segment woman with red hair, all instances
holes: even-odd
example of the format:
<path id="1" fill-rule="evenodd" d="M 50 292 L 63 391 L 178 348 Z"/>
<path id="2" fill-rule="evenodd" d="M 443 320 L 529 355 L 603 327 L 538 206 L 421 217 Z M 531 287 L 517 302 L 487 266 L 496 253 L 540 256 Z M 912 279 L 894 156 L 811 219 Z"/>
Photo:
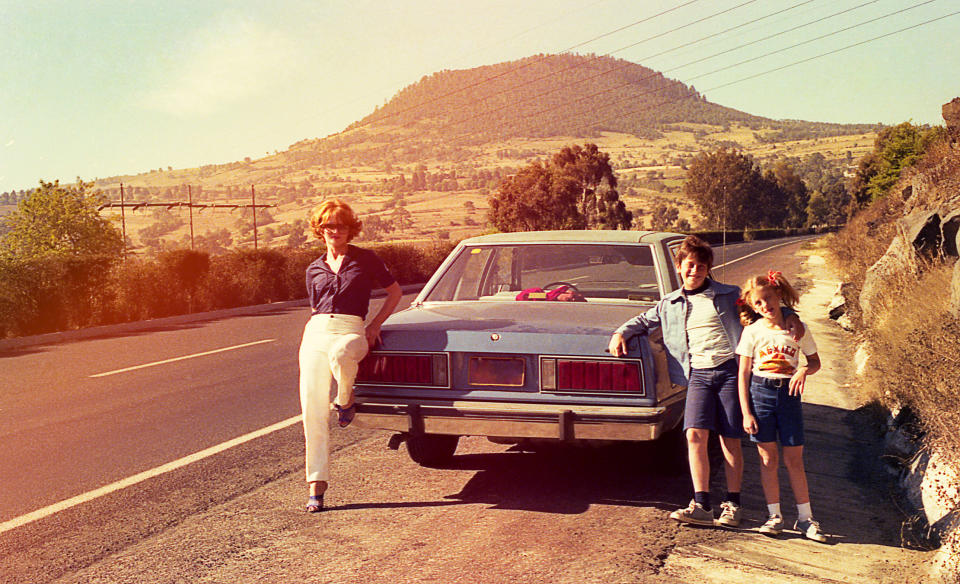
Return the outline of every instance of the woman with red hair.
<path id="1" fill-rule="evenodd" d="M 312 315 L 305 327 L 299 353 L 300 379 L 299 383 L 306 447 L 306 479 L 309 484 L 308 512 L 322 512 L 324 495 L 329 481 L 329 415 L 331 408 L 336 410 L 340 428 L 349 425 L 355 414 L 353 387 L 359 363 L 379 340 L 381 325 L 397 306 L 402 295 L 400 287 L 382 261 L 374 252 L 357 247 L 349 243 L 360 231 L 362 225 L 348 204 L 338 198 L 324 201 L 312 214 L 309 221 L 312 232 L 326 244 L 326 253 L 309 265 L 306 271 L 306 284 Z M 387 293 L 386 301 L 370 322 L 365 325 L 372 289 L 383 287 Z M 331 405 L 331 394 L 336 394 Z"/>

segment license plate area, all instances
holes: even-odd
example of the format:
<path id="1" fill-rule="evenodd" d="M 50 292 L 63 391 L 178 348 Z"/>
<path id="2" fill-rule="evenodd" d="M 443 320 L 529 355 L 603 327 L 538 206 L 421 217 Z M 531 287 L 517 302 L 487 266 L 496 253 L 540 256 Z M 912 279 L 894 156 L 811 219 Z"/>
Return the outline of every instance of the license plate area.
<path id="1" fill-rule="evenodd" d="M 469 357 L 468 370 L 468 384 L 477 386 L 523 387 L 525 382 L 525 362 L 523 358 L 491 357 L 476 357 Z"/>

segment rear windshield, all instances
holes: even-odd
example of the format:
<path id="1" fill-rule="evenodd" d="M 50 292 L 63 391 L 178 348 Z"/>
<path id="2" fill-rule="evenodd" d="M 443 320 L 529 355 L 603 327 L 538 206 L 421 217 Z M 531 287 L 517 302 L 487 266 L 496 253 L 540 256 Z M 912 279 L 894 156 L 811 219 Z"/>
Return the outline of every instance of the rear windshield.
<path id="1" fill-rule="evenodd" d="M 660 296 L 652 252 L 649 245 L 577 244 L 526 244 L 518 245 L 465 246 L 426 297 L 427 301 L 491 300 L 513 301 L 534 300 L 560 300 L 599 301 L 605 299 L 649 302 L 659 300 Z"/>

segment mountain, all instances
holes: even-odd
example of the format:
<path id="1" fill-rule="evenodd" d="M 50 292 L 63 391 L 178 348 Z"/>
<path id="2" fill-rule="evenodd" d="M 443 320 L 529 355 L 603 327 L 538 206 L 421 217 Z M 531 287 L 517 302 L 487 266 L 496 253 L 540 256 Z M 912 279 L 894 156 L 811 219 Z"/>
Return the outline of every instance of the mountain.
<path id="1" fill-rule="evenodd" d="M 567 144 L 593 142 L 609 154 L 620 179 L 621 196 L 634 211 L 665 204 L 679 208 L 681 217 L 693 219 L 693 209 L 680 193 L 686 174 L 686 164 L 699 153 L 726 146 L 746 152 L 762 163 L 783 158 L 799 160 L 816 153 L 838 173 L 871 148 L 877 127 L 762 118 L 708 101 L 696 89 L 636 63 L 605 56 L 564 54 L 542 55 L 472 69 L 439 71 L 404 88 L 384 105 L 334 135 L 297 141 L 284 151 L 256 159 L 98 179 L 95 184 L 116 202 L 120 199 L 119 184 L 124 183 L 126 201 L 149 202 L 184 201 L 250 203 L 254 184 L 257 203 L 278 205 L 272 213 L 284 238 L 312 205 L 329 196 L 344 197 L 364 215 L 381 217 L 403 226 L 406 237 L 432 237 L 440 231 L 457 238 L 482 229 L 487 196 L 503 178 L 535 158 L 546 158 Z M 132 213 L 126 221 L 148 226 L 181 206 Z M 211 226 L 230 229 L 236 215 Z M 401 208 L 411 215 L 398 222 L 394 216 Z M 187 229 L 170 225 L 182 238 Z"/>
<path id="2" fill-rule="evenodd" d="M 291 145 L 290 152 L 301 152 L 299 159 L 311 158 L 305 152 L 323 153 L 368 151 L 360 162 L 371 161 L 371 155 L 393 157 L 402 162 L 414 162 L 426 156 L 459 159 L 458 149 L 519 139 L 536 139 L 562 136 L 575 139 L 594 139 L 609 131 L 653 140 L 679 125 L 703 125 L 726 131 L 734 125 L 759 132 L 758 141 L 766 142 L 808 139 L 873 132 L 877 126 L 865 124 L 836 124 L 790 120 L 771 120 L 707 101 L 696 89 L 641 65 L 607 56 L 563 54 L 559 55 L 538 55 L 510 62 L 462 70 L 444 70 L 425 77 L 400 91 L 382 107 L 328 138 L 307 140 Z M 315 155 L 316 162 L 328 162 L 331 156 Z"/>
<path id="3" fill-rule="evenodd" d="M 521 60 L 465 70 L 442 71 L 426 77 L 402 90 L 384 106 L 348 128 L 400 126 L 406 128 L 432 126 L 447 139 L 471 135 L 474 141 L 496 142 L 512 138 L 560 136 L 591 137 L 605 131 L 626 133 L 642 137 L 656 135 L 667 124 L 686 123 L 725 126 L 736 123 L 755 129 L 768 128 L 784 129 L 802 125 L 810 132 L 834 136 L 839 128 L 844 133 L 868 132 L 872 126 L 771 120 L 709 102 L 693 88 L 641 65 L 607 56 L 562 54 L 533 56 Z"/>

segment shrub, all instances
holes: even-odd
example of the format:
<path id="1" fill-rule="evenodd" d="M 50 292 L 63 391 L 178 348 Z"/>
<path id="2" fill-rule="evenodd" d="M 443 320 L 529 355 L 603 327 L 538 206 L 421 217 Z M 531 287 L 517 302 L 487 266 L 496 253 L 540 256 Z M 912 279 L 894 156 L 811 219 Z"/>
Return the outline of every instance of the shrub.
<path id="1" fill-rule="evenodd" d="M 25 261 L 0 260 L 0 338 L 44 333 L 88 326 L 141 320 L 194 312 L 297 299 L 306 297 L 305 272 L 307 266 L 325 252 L 321 245 L 305 249 L 236 250 L 213 257 L 205 252 L 180 249 L 162 252 L 157 259 L 131 256 L 120 262 L 113 256 L 84 256 Z M 449 241 L 436 240 L 423 244 L 384 244 L 370 247 L 380 256 L 401 284 L 425 282 L 456 244 Z"/>
<path id="2" fill-rule="evenodd" d="M 79 256 L 52 257 L 30 260 L 9 260 L 0 262 L 0 334 L 5 337 L 46 333 L 96 324 L 106 306 L 101 291 L 106 285 L 113 266 L 117 258 L 111 255 L 83 255 Z"/>

